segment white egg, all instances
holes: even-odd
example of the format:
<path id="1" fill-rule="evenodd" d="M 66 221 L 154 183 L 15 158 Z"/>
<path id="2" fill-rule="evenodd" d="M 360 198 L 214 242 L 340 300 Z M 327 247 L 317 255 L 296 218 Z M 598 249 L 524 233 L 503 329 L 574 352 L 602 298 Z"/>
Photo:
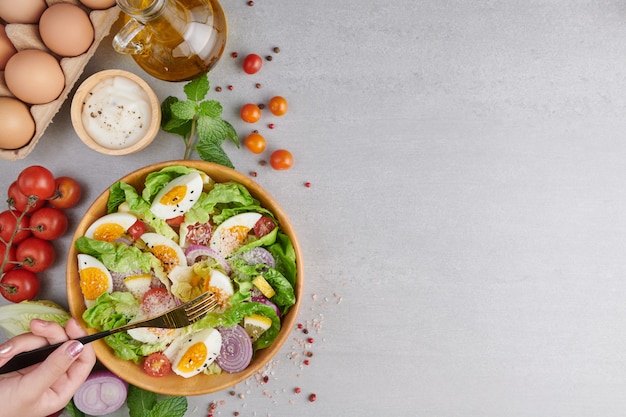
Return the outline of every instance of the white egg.
<path id="1" fill-rule="evenodd" d="M 164 270 L 168 272 L 176 266 L 183 266 L 187 265 L 185 254 L 181 247 L 173 241 L 157 233 L 150 232 L 142 234 L 141 238 L 148 247 L 154 256 L 162 262 Z"/>
<path id="2" fill-rule="evenodd" d="M 208 281 L 204 284 L 204 289 L 210 291 L 224 295 L 230 298 L 234 293 L 233 285 L 231 279 L 225 274 L 218 270 L 212 269 L 209 273 Z"/>
<path id="3" fill-rule="evenodd" d="M 130 213 L 118 212 L 106 215 L 100 218 L 90 225 L 85 234 L 86 237 L 98 240 L 111 242 L 119 238 L 138 220 L 137 217 Z"/>
<path id="4" fill-rule="evenodd" d="M 112 292 L 113 288 L 113 282 L 111 274 L 105 266 L 96 258 L 90 255 L 84 254 L 77 255 L 80 285 L 87 308 L 92 306 L 100 295 Z"/>
<path id="5" fill-rule="evenodd" d="M 220 224 L 215 230 L 211 238 L 209 246 L 223 256 L 226 257 L 241 247 L 246 240 L 250 231 L 261 217 L 261 214 L 254 212 L 249 212 L 236 215 L 229 218 Z"/>
<path id="6" fill-rule="evenodd" d="M 221 334 L 216 329 L 208 328 L 186 336 L 178 348 L 173 354 L 173 361 L 171 357 L 172 369 L 176 374 L 186 378 L 194 376 L 201 372 L 209 365 L 213 362 L 220 352 L 222 340 Z"/>
<path id="7" fill-rule="evenodd" d="M 134 339 L 140 342 L 150 344 L 169 343 L 173 340 L 180 335 L 180 329 L 149 328 L 137 328 L 128 330 L 127 333 Z"/>
<path id="8" fill-rule="evenodd" d="M 128 292 L 132 293 L 137 300 L 141 301 L 144 295 L 151 287 L 152 279 L 152 275 L 148 273 L 143 273 L 141 274 L 129 275 L 124 278 L 124 284 Z"/>
<path id="9" fill-rule="evenodd" d="M 198 172 L 192 173 L 180 176 L 167 183 L 157 194 L 153 201 L 150 209 L 155 216 L 165 220 L 174 218 L 184 214 L 194 205 L 199 198 L 203 189 L 203 181 L 202 177 Z"/>

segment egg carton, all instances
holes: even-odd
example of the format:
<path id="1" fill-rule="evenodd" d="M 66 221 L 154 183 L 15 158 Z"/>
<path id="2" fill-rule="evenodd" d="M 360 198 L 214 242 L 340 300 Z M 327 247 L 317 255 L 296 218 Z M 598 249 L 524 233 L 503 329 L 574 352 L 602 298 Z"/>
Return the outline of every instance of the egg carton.
<path id="1" fill-rule="evenodd" d="M 76 57 L 61 57 L 59 61 L 65 76 L 65 86 L 58 98 L 51 102 L 43 104 L 30 105 L 30 111 L 35 122 L 35 133 L 30 142 L 21 148 L 12 150 L 0 149 L 0 158 L 10 161 L 14 161 L 25 158 L 31 152 L 44 133 L 46 129 L 67 98 L 74 85 L 81 75 L 86 65 L 95 53 L 102 39 L 108 35 L 112 26 L 119 17 L 120 11 L 118 5 L 104 10 L 87 10 L 94 29 L 94 41 L 86 52 Z M 14 23 L 5 25 L 6 32 L 8 37 L 18 51 L 26 49 L 37 49 L 50 52 L 41 39 L 37 24 L 20 24 Z M 4 77 L 4 71 L 0 71 L 0 96 L 14 97 L 7 87 Z M 84 7 L 76 0 L 47 0 L 48 5 L 59 3 L 70 3 Z"/>

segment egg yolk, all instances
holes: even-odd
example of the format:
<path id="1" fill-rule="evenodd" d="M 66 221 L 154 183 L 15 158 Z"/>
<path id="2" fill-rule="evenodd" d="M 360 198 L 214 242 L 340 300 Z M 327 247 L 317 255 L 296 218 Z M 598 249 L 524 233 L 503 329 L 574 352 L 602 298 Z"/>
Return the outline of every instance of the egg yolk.
<path id="1" fill-rule="evenodd" d="M 89 267 L 80 271 L 80 287 L 86 300 L 95 300 L 102 294 L 108 290 L 108 278 L 104 272 L 98 268 L 94 267 Z"/>
<path id="2" fill-rule="evenodd" d="M 204 363 L 207 357 L 208 351 L 206 346 L 203 342 L 198 342 L 188 348 L 184 355 L 181 358 L 177 366 L 178 370 L 185 373 L 191 372 L 200 368 Z"/>
<path id="3" fill-rule="evenodd" d="M 175 250 L 165 245 L 157 245 L 153 247 L 152 246 L 151 251 L 155 257 L 156 257 L 161 261 L 166 272 L 172 271 L 171 269 L 179 264 L 179 260 Z"/>
<path id="4" fill-rule="evenodd" d="M 230 253 L 236 249 L 240 247 L 245 240 L 250 230 L 251 229 L 245 226 L 240 225 L 238 226 L 234 226 L 223 231 L 220 237 L 221 241 L 220 246 L 224 249 L 226 253 Z"/>
<path id="5" fill-rule="evenodd" d="M 121 237 L 125 233 L 125 229 L 121 225 L 113 223 L 108 223 L 98 226 L 94 232 L 94 239 L 108 242 L 112 242 Z"/>
<path id="6" fill-rule="evenodd" d="M 159 202 L 164 205 L 169 206 L 174 206 L 180 203 L 185 196 L 187 192 L 187 186 L 182 185 L 178 185 L 173 187 L 161 198 Z"/>

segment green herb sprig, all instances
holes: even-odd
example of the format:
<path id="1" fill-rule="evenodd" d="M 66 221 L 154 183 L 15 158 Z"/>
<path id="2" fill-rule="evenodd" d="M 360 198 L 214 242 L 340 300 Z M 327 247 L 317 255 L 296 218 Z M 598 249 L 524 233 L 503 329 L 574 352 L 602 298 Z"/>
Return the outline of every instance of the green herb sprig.
<path id="1" fill-rule="evenodd" d="M 229 140 L 239 148 L 239 139 L 233 126 L 221 117 L 223 108 L 219 101 L 205 99 L 211 86 L 206 74 L 184 85 L 183 89 L 187 99 L 182 101 L 173 96 L 167 97 L 161 104 L 162 115 L 161 126 L 162 130 L 181 136 L 185 144 L 185 150 L 183 159 L 190 159 L 194 149 L 202 160 L 217 163 L 231 168 L 235 168 L 230 159 L 222 147 L 224 141 Z"/>

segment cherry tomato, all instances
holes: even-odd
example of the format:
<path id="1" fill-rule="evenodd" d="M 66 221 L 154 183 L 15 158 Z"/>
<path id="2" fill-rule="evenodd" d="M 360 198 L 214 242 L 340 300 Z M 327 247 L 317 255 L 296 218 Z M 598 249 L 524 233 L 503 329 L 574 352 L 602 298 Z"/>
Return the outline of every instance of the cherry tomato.
<path id="1" fill-rule="evenodd" d="M 243 105 L 240 111 L 240 115 L 242 120 L 248 123 L 255 123 L 260 119 L 261 115 L 261 109 L 255 104 L 249 103 L 244 105 Z"/>
<path id="2" fill-rule="evenodd" d="M 53 196 L 56 189 L 55 180 L 53 174 L 43 166 L 35 165 L 26 168 L 18 175 L 17 184 L 20 191 L 27 196 L 34 196 L 40 199 L 47 199 Z"/>
<path id="3" fill-rule="evenodd" d="M 244 139 L 244 145 L 252 152 L 256 154 L 260 154 L 265 150 L 266 146 L 266 142 L 265 138 L 261 135 L 257 133 L 252 133 Z"/>
<path id="4" fill-rule="evenodd" d="M 0 238 L 5 242 L 9 242 L 13 237 L 12 244 L 17 244 L 29 237 L 32 233 L 29 229 L 30 219 L 29 217 L 16 210 L 6 210 L 0 213 Z M 20 222 L 18 227 L 18 220 L 21 216 Z M 16 233 L 16 228 L 18 229 Z"/>
<path id="5" fill-rule="evenodd" d="M 288 150 L 280 149 L 273 152 L 270 157 L 270 164 L 274 169 L 279 170 L 285 170 L 291 168 L 294 162 L 292 154 Z"/>
<path id="6" fill-rule="evenodd" d="M 0 292 L 4 298 L 12 302 L 17 303 L 35 298 L 39 291 L 40 285 L 38 277 L 33 272 L 19 268 L 7 272 L 0 280 Z"/>
<path id="7" fill-rule="evenodd" d="M 254 233 L 257 238 L 260 238 L 268 234 L 275 229 L 276 225 L 274 221 L 270 218 L 266 216 L 262 216 L 255 224 L 253 227 Z"/>
<path id="8" fill-rule="evenodd" d="M 32 272 L 40 272 L 49 268 L 54 262 L 56 255 L 54 248 L 50 242 L 36 237 L 30 237 L 17 245 L 16 254 L 16 260 L 21 264 L 22 268 Z"/>
<path id="9" fill-rule="evenodd" d="M 160 352 L 154 352 L 146 357 L 144 361 L 143 368 L 146 373 L 151 376 L 156 377 L 161 377 L 166 375 L 170 373 L 171 369 L 171 363 L 166 355 Z"/>
<path id="10" fill-rule="evenodd" d="M 9 248 L 8 254 L 6 250 L 7 247 L 5 243 L 0 242 L 0 254 L 2 257 L 2 259 L 6 259 L 5 265 L 0 272 L 1 273 L 9 271 L 15 268 L 16 264 L 16 247 L 12 245 Z"/>
<path id="11" fill-rule="evenodd" d="M 158 287 L 156 288 L 152 288 L 145 293 L 142 299 L 141 307 L 143 311 L 151 317 L 159 314 L 171 308 L 176 306 L 174 299 L 167 289 Z"/>
<path id="12" fill-rule="evenodd" d="M 146 225 L 143 221 L 139 220 L 137 220 L 127 231 L 130 236 L 135 240 L 139 239 L 146 229 Z"/>
<path id="13" fill-rule="evenodd" d="M 42 207 L 46 202 L 45 200 L 34 197 L 30 198 L 25 195 L 20 191 L 16 180 L 8 187 L 8 201 L 9 205 L 13 207 L 17 210 L 21 212 L 26 212 L 31 213 Z"/>
<path id="14" fill-rule="evenodd" d="M 82 190 L 80 184 L 74 179 L 70 177 L 64 176 L 55 179 L 55 193 L 49 200 L 49 204 L 55 208 L 64 209 L 70 208 L 76 205 L 80 199 L 82 194 Z"/>
<path id="15" fill-rule="evenodd" d="M 271 113 L 277 116 L 283 116 L 287 112 L 288 108 L 288 104 L 285 98 L 281 96 L 275 96 L 270 99 L 269 104 L 269 108 Z"/>
<path id="16" fill-rule="evenodd" d="M 58 238 L 66 232 L 68 225 L 68 220 L 63 211 L 53 207 L 45 207 L 34 212 L 30 218 L 30 226 L 33 235 L 41 239 L 48 240 L 53 240 Z"/>
<path id="17" fill-rule="evenodd" d="M 178 227 L 183 223 L 184 219 L 184 215 L 181 215 L 176 217 L 168 219 L 166 221 L 167 224 L 173 227 Z"/>
<path id="18" fill-rule="evenodd" d="M 261 57 L 256 54 L 249 54 L 244 58 L 243 65 L 243 70 L 248 74 L 255 74 L 261 69 L 263 61 Z"/>
<path id="19" fill-rule="evenodd" d="M 202 245 L 209 246 L 210 239 L 212 232 L 212 227 L 209 222 L 201 224 L 197 222 L 193 225 L 187 225 L 186 229 L 185 239 L 188 245 Z"/>

